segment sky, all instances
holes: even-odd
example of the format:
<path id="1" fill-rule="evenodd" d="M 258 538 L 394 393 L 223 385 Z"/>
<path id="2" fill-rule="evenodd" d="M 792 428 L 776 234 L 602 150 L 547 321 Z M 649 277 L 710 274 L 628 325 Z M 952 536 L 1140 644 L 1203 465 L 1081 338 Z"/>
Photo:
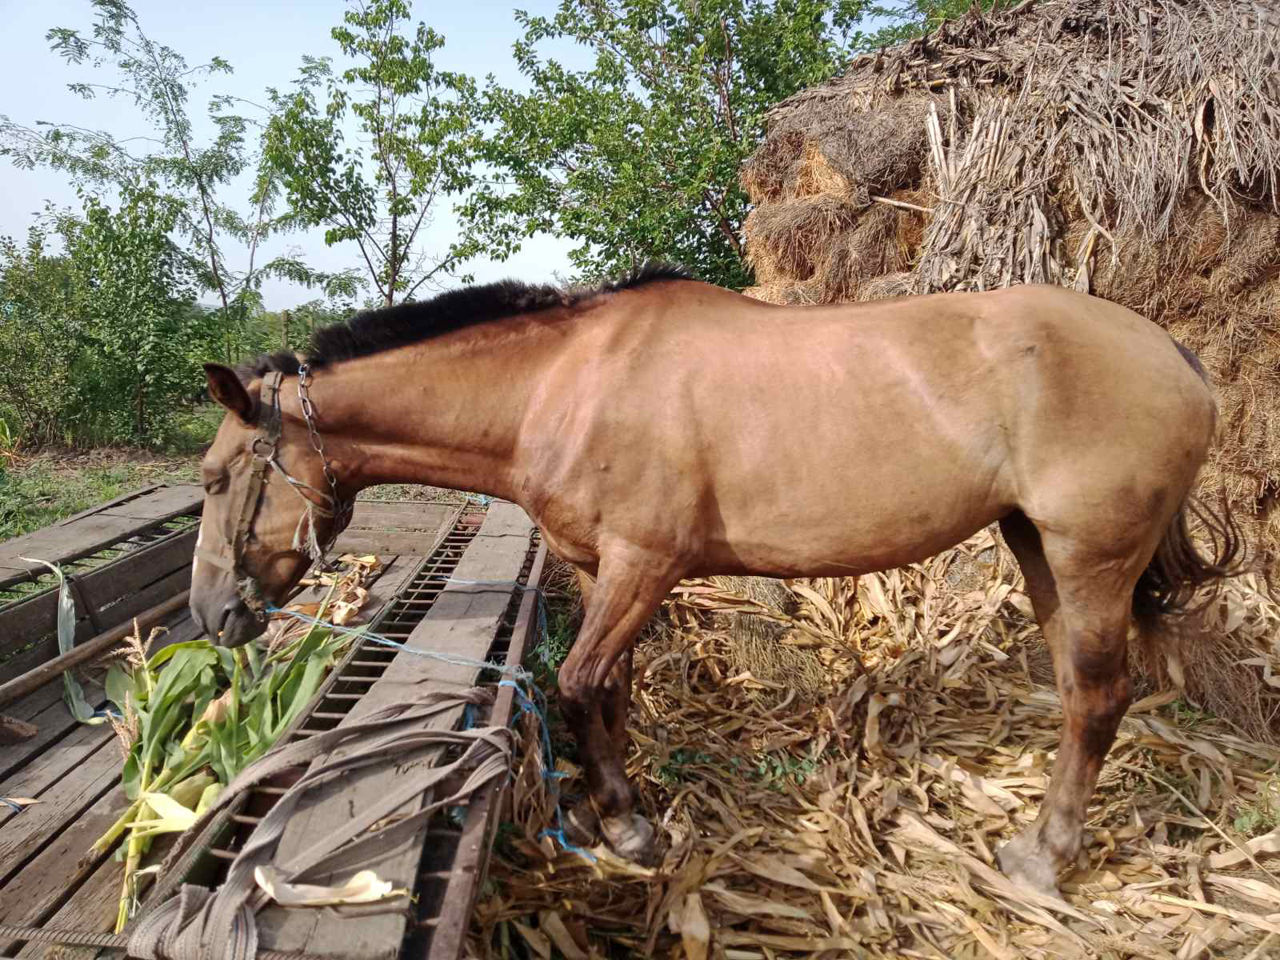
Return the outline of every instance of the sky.
<path id="1" fill-rule="evenodd" d="M 343 0 L 210 0 L 196 5 L 186 0 L 133 0 L 132 5 L 146 33 L 180 52 L 192 66 L 219 55 L 231 63 L 235 73 L 203 79 L 192 92 L 189 107 L 193 120 L 203 120 L 207 98 L 214 93 L 227 93 L 261 103 L 267 86 L 286 87 L 293 81 L 303 54 L 339 56 L 329 32 L 345 11 Z M 130 101 L 100 97 L 88 102 L 66 88 L 71 81 L 100 82 L 115 76 L 113 69 L 70 66 L 50 50 L 45 35 L 51 27 L 72 27 L 88 34 L 94 17 L 88 0 L 0 0 L 0 114 L 29 127 L 46 120 L 108 131 L 118 139 L 145 133 L 148 128 Z M 446 46 L 435 55 L 438 66 L 483 77 L 491 73 L 504 85 L 523 85 L 510 50 L 521 31 L 512 14 L 517 7 L 534 14 L 554 12 L 556 0 L 470 0 L 447 2 L 414 2 L 414 15 L 445 36 Z M 47 199 L 61 206 L 78 206 L 75 190 L 61 172 L 39 169 L 27 172 L 0 158 L 0 234 L 22 239 Z M 545 236 L 529 240 L 521 252 L 502 264 L 477 258 L 465 268 L 481 282 L 511 276 L 532 281 L 548 281 L 569 271 L 568 242 Z M 359 254 L 353 243 L 326 248 L 321 231 L 272 238 L 265 254 L 297 253 L 313 268 L 337 271 L 357 264 Z M 287 308 L 320 295 L 285 281 L 267 280 L 262 288 L 267 309 Z M 429 249 L 445 249 L 454 235 L 457 223 L 445 206 L 424 235 Z M 574 46 L 557 46 L 553 54 L 568 66 L 587 66 L 588 51 Z M 248 186 L 230 197 L 247 196 Z"/>

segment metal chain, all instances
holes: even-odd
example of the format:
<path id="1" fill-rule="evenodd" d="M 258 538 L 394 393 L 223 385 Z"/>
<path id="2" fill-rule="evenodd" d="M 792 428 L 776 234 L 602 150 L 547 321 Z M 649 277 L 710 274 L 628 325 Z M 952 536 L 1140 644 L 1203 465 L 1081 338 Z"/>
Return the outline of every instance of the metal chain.
<path id="1" fill-rule="evenodd" d="M 352 506 L 341 499 L 338 492 L 337 480 L 324 449 L 323 440 L 319 432 L 316 420 L 315 409 L 309 395 L 310 366 L 305 362 L 300 364 L 298 371 L 298 395 L 304 420 L 308 429 L 311 444 L 321 461 L 324 476 L 330 487 L 334 516 L 340 522 L 342 517 L 349 512 Z M 334 537 L 325 547 L 330 546 L 337 533 L 337 525 L 335 525 Z"/>

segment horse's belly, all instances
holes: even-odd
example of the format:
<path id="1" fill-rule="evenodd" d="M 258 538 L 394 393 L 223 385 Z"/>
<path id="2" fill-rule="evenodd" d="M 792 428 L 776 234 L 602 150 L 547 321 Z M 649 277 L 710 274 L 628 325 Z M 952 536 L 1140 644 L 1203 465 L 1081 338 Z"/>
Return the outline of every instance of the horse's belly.
<path id="1" fill-rule="evenodd" d="M 753 573 L 776 576 L 826 576 L 853 575 L 899 566 L 929 557 L 959 542 L 1007 513 L 1012 507 L 1000 477 L 1000 464 L 994 457 L 971 456 L 960 458 L 903 457 L 853 470 L 840 468 L 839 457 L 829 458 L 828 467 L 784 486 L 765 480 L 718 501 L 716 529 L 710 530 L 705 550 L 709 573 Z"/>

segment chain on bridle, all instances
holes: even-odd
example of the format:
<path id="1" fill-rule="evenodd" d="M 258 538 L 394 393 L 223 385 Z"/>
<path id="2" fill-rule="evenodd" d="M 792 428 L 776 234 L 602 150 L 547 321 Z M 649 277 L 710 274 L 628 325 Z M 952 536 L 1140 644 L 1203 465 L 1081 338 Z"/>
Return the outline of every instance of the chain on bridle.
<path id="1" fill-rule="evenodd" d="M 238 595 L 256 615 L 265 615 L 266 602 L 258 581 L 243 568 L 241 559 L 261 505 L 270 470 L 278 474 L 304 502 L 305 508 L 294 533 L 292 548 L 319 562 L 349 518 L 355 503 L 342 500 L 338 493 L 337 480 L 325 452 L 309 393 L 310 368 L 305 362 L 298 369 L 298 396 L 312 447 L 320 458 L 329 491 L 320 490 L 291 475 L 279 461 L 278 446 L 283 424 L 279 393 L 284 374 L 274 370 L 264 376 L 257 434 L 251 442 L 252 464 L 228 558 L 226 551 L 214 552 L 201 547 L 196 552 L 201 559 L 232 573 Z M 322 544 L 317 537 L 316 516 L 337 519 L 329 538 Z"/>

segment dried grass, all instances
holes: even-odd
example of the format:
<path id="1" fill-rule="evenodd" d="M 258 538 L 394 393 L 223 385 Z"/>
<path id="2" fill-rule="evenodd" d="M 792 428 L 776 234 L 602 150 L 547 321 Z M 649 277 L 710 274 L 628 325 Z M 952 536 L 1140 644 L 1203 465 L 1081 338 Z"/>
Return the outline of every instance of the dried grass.
<path id="1" fill-rule="evenodd" d="M 658 869 L 638 868 L 597 847 L 595 863 L 554 849 L 539 833 L 550 823 L 553 783 L 569 795 L 586 789 L 579 769 L 562 760 L 563 781 L 546 780 L 532 730 L 516 772 L 507 842 L 495 853 L 466 953 L 472 957 L 681 957 L 1109 958 L 1266 957 L 1280 945 L 1280 782 L 1274 776 L 1280 753 L 1193 709 L 1173 691 L 1151 690 L 1129 712 L 1103 774 L 1089 821 L 1082 867 L 1064 883 L 1065 905 L 1050 904 L 1010 884 L 994 868 L 993 850 L 1037 814 L 1062 721 L 1045 653 L 1010 561 L 986 531 L 954 553 L 910 568 L 851 580 L 797 581 L 785 628 L 823 663 L 823 683 L 814 700 L 737 681 L 736 641 L 723 620 L 759 608 L 772 617 L 788 604 L 775 588 L 693 581 L 672 596 L 663 628 L 650 631 L 638 649 L 629 771 L 668 848 Z M 1239 620 L 1224 631 L 1260 630 L 1275 636 L 1280 607 L 1264 597 L 1242 596 L 1257 585 L 1238 580 L 1212 614 Z M 1275 651 L 1259 669 L 1277 686 Z"/>

